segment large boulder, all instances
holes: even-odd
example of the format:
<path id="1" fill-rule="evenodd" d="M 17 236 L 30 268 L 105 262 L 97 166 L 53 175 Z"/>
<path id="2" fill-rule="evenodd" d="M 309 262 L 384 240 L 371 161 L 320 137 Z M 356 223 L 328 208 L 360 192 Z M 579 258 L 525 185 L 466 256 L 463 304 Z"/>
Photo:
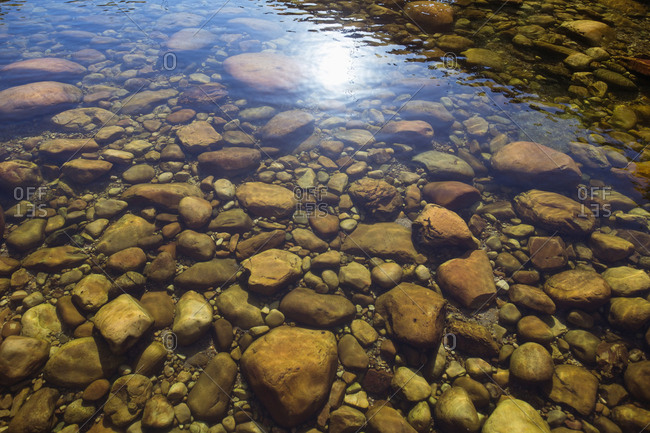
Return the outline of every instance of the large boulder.
<path id="1" fill-rule="evenodd" d="M 262 402 L 277 423 L 288 428 L 296 426 L 313 416 L 326 401 L 336 374 L 338 359 L 336 339 L 333 334 L 327 331 L 310 330 L 294 327 L 281 326 L 272 330 L 251 344 L 243 354 L 240 365 L 243 374 L 257 396 Z"/>
<path id="2" fill-rule="evenodd" d="M 50 81 L 41 81 L 13 87 L 0 91 L 0 118 L 22 120 L 27 119 L 32 116 L 45 114 L 63 110 L 81 101 L 83 94 L 81 90 L 73 85 Z"/>
<path id="3" fill-rule="evenodd" d="M 535 142 L 517 141 L 508 144 L 497 151 L 491 159 L 491 166 L 505 181 L 526 187 L 549 187 L 575 185 L 580 181 L 582 174 L 574 160 L 566 154 Z"/>
<path id="4" fill-rule="evenodd" d="M 583 416 L 587 416 L 595 409 L 599 383 L 598 378 L 584 368 L 574 365 L 564 364 L 556 367 L 555 372 L 552 378 L 552 383 L 545 387 L 545 391 L 549 398 L 557 403 L 564 404 L 574 409 Z"/>
<path id="5" fill-rule="evenodd" d="M 534 225 L 538 225 L 548 230 L 576 236 L 586 236 L 595 229 L 596 221 L 594 216 L 589 208 L 565 196 L 551 192 L 534 189 L 517 195 L 514 200 L 517 212 L 522 218 Z"/>
<path id="6" fill-rule="evenodd" d="M 443 297 L 431 290 L 411 283 L 402 283 L 378 297 L 375 304 L 376 310 L 387 322 L 387 327 L 390 335 L 403 342 L 420 349 L 433 349 L 442 337 L 444 325 L 445 307 L 446 303 Z"/>

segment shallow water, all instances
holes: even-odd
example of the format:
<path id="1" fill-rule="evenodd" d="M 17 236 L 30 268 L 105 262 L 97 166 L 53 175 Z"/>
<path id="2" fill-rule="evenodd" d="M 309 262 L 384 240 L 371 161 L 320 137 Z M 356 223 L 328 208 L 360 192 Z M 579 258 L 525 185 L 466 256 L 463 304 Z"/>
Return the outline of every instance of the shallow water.
<path id="1" fill-rule="evenodd" d="M 147 426 L 205 431 L 274 431 L 299 425 L 324 431 L 334 423 L 349 423 L 347 431 L 387 431 L 385 421 L 373 424 L 367 407 L 394 396 L 400 424 L 408 422 L 419 431 L 476 431 L 495 411 L 501 395 L 512 395 L 531 404 L 543 415 L 538 422 L 590 432 L 599 418 L 612 418 L 625 432 L 634 431 L 648 413 L 648 394 L 637 386 L 648 373 L 650 263 L 648 183 L 650 176 L 650 19 L 646 4 L 630 0 L 591 2 L 453 2 L 453 23 L 433 28 L 411 14 L 403 1 L 85 1 L 0 1 L 0 98 L 0 155 L 3 161 L 30 161 L 36 164 L 0 169 L 1 197 L 7 222 L 0 269 L 0 319 L 3 337 L 19 334 L 48 341 L 55 348 L 90 335 L 109 341 L 110 351 L 123 355 L 107 379 L 136 372 L 144 349 L 162 341 L 163 360 L 146 370 L 155 393 L 167 396 L 157 409 L 144 409 Z M 336 333 L 338 346 L 309 355 L 315 346 L 331 344 L 305 334 L 306 345 L 264 348 L 291 361 L 294 350 L 306 352 L 301 362 L 319 359 L 312 382 L 302 378 L 292 385 L 307 393 L 295 406 L 315 408 L 284 422 L 285 394 L 280 409 L 256 390 L 254 360 L 238 362 L 247 348 L 272 334 L 285 322 Z M 92 379 L 61 379 L 53 369 L 54 349 L 35 368 L 14 381 L 1 375 L 0 427 L 21 418 L 10 406 L 21 406 L 20 392 L 46 386 L 60 390 L 51 405 L 55 430 L 86 431 L 96 422 L 138 432 L 147 394 L 132 419 L 99 398 L 88 413 L 62 416 Z M 436 345 L 398 334 L 378 313 L 380 295 L 402 281 L 432 288 L 449 302 L 442 355 L 435 350 L 444 330 L 428 317 L 413 333 L 435 327 Z M 513 370 L 512 349 L 534 341 L 548 348 L 555 366 L 580 365 L 584 371 L 555 373 L 576 386 L 596 376 L 600 399 L 593 405 L 544 391 L 551 381 L 546 364 L 532 369 L 544 379 L 527 380 Z M 572 280 L 579 301 L 562 299 L 548 282 L 565 272 L 588 269 L 602 274 L 615 267 L 635 270 L 635 289 L 583 295 L 606 280 Z M 284 295 L 295 285 L 346 296 L 355 310 L 334 325 L 324 320 L 339 313 L 309 308 L 338 302 L 307 297 L 302 307 L 290 306 Z M 10 93 L 19 87 L 50 80 L 72 85 L 73 100 L 47 107 L 45 94 Z M 33 252 L 66 245 L 80 248 L 81 259 L 70 258 L 70 265 L 33 264 Z M 482 381 L 453 387 L 478 387 L 479 397 L 456 396 L 471 422 L 454 415 L 447 390 L 457 375 Z M 121 319 L 122 293 L 159 306 L 153 326 L 146 317 Z M 477 248 L 486 251 L 487 284 L 480 259 L 446 279 L 440 264 Z M 203 371 L 236 371 L 216 380 L 228 393 L 217 416 L 196 402 L 220 393 L 207 384 Z M 196 299 L 188 331 L 166 316 L 179 315 L 188 289 L 205 292 Z M 433 388 L 431 396 L 406 387 L 404 365 L 425 376 Z M 107 109 L 77 126 L 65 125 L 66 110 L 84 107 Z M 528 215 L 519 202 L 530 188 L 560 193 L 535 205 Z M 17 62 L 47 57 L 75 62 L 61 67 L 11 69 Z M 528 303 L 509 291 L 514 284 L 542 288 L 550 297 Z M 251 255 L 267 273 L 279 272 L 282 288 L 253 281 Z M 328 262 L 310 271 L 311 262 L 326 250 L 341 251 L 347 272 Z M 39 305 L 63 305 L 72 295 L 78 323 L 60 311 L 25 314 Z M 84 275 L 98 275 L 114 288 L 99 295 L 83 287 Z M 566 27 L 577 19 L 607 23 L 583 37 Z M 189 399 L 167 393 L 170 386 L 181 382 L 204 390 Z M 131 184 L 182 184 L 177 192 L 135 191 Z M 367 345 L 351 318 L 370 323 L 380 335 Z M 405 286 L 397 304 L 433 302 L 426 296 Z M 496 163 L 500 149 L 519 141 L 535 143 Z M 346 387 L 345 407 L 360 411 L 342 421 L 328 412 L 339 407 Z M 218 326 L 193 320 L 214 303 Z M 422 187 L 432 182 L 462 181 L 470 191 L 449 182 L 435 195 Z M 229 353 L 238 364 L 208 364 L 216 352 Z M 82 139 L 66 151 L 51 147 L 52 139 Z M 331 395 L 341 393 L 339 401 L 322 409 L 336 369 L 338 373 Z M 612 398 L 611 384 L 624 385 L 631 395 L 628 400 Z M 360 351 L 369 357 L 374 379 L 357 364 Z M 258 258 L 270 246 L 293 254 Z M 334 350 L 334 365 L 326 375 L 323 353 Z M 223 347 L 211 327 L 236 339 Z M 237 208 L 246 210 L 229 222 L 218 218 Z M 634 307 L 614 307 L 609 298 L 636 302 Z M 424 206 L 424 201 L 450 207 L 449 214 Z M 311 219 L 328 215 L 337 217 L 321 226 Z M 641 412 L 614 411 L 628 402 Z M 641 366 L 623 380 L 626 364 Z M 365 344 L 341 343 L 344 333 Z M 343 172 L 349 176 L 342 187 L 333 180 Z M 365 238 L 358 234 L 362 230 L 384 227 Z M 254 181 L 283 186 L 268 191 Z M 249 292 L 230 286 L 235 276 Z M 536 423 L 538 415 L 526 415 L 519 421 Z M 143 217 L 124 224 L 124 213 Z M 181 197 L 202 198 L 183 207 Z M 38 326 L 29 324 L 38 313 L 45 317 Z M 457 320 L 484 327 L 464 329 Z M 490 361 L 487 375 L 477 357 Z M 590 385 L 574 394 L 592 396 Z M 310 386 L 321 401 L 309 402 Z M 192 266 L 214 259 L 209 269 Z M 559 307 L 546 312 L 545 299 Z M 401 269 L 379 267 L 382 260 Z M 459 202 L 445 201 L 448 190 Z M 107 399 L 119 394 L 120 381 Z M 162 296 L 147 301 L 144 292 Z M 436 430 L 426 420 L 433 412 Z M 566 206 L 570 217 L 554 209 Z M 488 403 L 478 404 L 484 390 Z"/>

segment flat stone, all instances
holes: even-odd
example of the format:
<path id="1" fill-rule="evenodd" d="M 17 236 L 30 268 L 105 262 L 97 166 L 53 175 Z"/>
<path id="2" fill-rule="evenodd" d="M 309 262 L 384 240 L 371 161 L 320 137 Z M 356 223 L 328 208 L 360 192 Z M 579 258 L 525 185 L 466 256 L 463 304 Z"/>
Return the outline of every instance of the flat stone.
<path id="1" fill-rule="evenodd" d="M 282 218 L 290 216 L 296 210 L 297 200 L 294 193 L 290 190 L 281 186 L 268 184 L 260 182 L 246 182 L 237 188 L 236 197 L 244 208 L 258 216 Z"/>
<path id="2" fill-rule="evenodd" d="M 320 294 L 310 289 L 304 288 L 296 288 L 284 296 L 280 304 L 279 309 L 286 317 L 299 323 L 320 328 L 329 328 L 341 325 L 350 322 L 356 313 L 354 305 L 345 297 L 338 295 Z"/>
<path id="3" fill-rule="evenodd" d="M 507 398 L 501 400 L 485 422 L 482 429 L 482 433 L 508 433 L 514 431 L 521 433 L 551 433 L 550 428 L 535 408 L 525 401 L 512 398 Z"/>
<path id="4" fill-rule="evenodd" d="M 46 140 L 41 143 L 39 147 L 39 153 L 41 153 L 45 156 L 57 160 L 68 160 L 75 155 L 83 153 L 90 153 L 98 151 L 100 147 L 94 139 L 57 138 L 57 139 Z"/>
<path id="5" fill-rule="evenodd" d="M 181 199 L 188 196 L 199 197 L 203 198 L 203 194 L 199 188 L 193 185 L 185 183 L 171 183 L 167 184 L 140 184 L 132 186 L 122 193 L 122 199 L 130 203 L 138 204 L 146 206 L 149 205 L 159 206 L 164 209 L 173 211 L 177 210 Z"/>
<path id="6" fill-rule="evenodd" d="M 147 377 L 137 374 L 128 374 L 120 377 L 114 382 L 104 407 L 104 414 L 108 417 L 112 424 L 118 427 L 125 427 L 137 419 L 141 414 L 144 409 L 145 405 L 151 397 L 153 385 Z"/>
<path id="7" fill-rule="evenodd" d="M 626 266 L 621 266 L 607 269 L 602 275 L 611 288 L 613 296 L 620 296 L 629 297 L 642 295 L 650 289 L 650 277 L 645 271 Z"/>
<path id="8" fill-rule="evenodd" d="M 13 87 L 0 91 L 0 118 L 9 119 L 26 119 L 38 115 L 61 111 L 81 101 L 83 94 L 81 90 L 73 85 L 52 81 L 41 81 Z"/>
<path id="9" fill-rule="evenodd" d="M 472 186 L 465 183 L 454 181 L 446 181 L 442 182 L 432 182 L 425 185 L 422 189 L 422 195 L 425 200 L 439 205 L 451 210 L 456 210 L 465 208 L 470 206 L 480 199 L 480 192 Z"/>
<path id="10" fill-rule="evenodd" d="M 113 287 L 113 283 L 102 274 L 89 274 L 79 281 L 72 290 L 72 299 L 77 306 L 86 311 L 96 311 L 109 301 L 109 293 Z"/>
<path id="11" fill-rule="evenodd" d="M 554 275 L 545 282 L 544 286 L 544 290 L 548 296 L 552 298 L 556 304 L 561 306 L 582 309 L 589 311 L 595 310 L 607 302 L 611 295 L 611 288 L 607 283 L 598 273 L 585 270 L 569 270 Z"/>
<path id="12" fill-rule="evenodd" d="M 221 141 L 222 137 L 213 127 L 211 124 L 205 121 L 195 121 L 190 124 L 183 126 L 175 132 L 180 141 L 188 152 L 193 153 L 200 153 L 207 150 Z"/>
<path id="13" fill-rule="evenodd" d="M 9 424 L 7 431 L 18 433 L 45 433 L 50 431 L 54 420 L 53 417 L 60 394 L 58 390 L 51 388 L 45 387 L 34 392 L 26 402 L 19 408 Z"/>
<path id="14" fill-rule="evenodd" d="M 491 166 L 506 182 L 529 187 L 554 187 L 570 185 L 576 185 L 581 179 L 582 173 L 572 158 L 566 154 L 551 148 L 535 142 L 517 141 L 508 144 L 497 151 L 491 159 Z"/>
<path id="15" fill-rule="evenodd" d="M 246 53 L 228 57 L 224 62 L 224 69 L 237 80 L 250 87 L 258 91 L 269 93 L 294 90 L 304 79 L 301 65 L 294 59 L 280 54 L 270 53 Z"/>
<path id="16" fill-rule="evenodd" d="M 201 168 L 207 173 L 222 175 L 225 174 L 235 175 L 253 171 L 258 168 L 261 158 L 261 152 L 257 149 L 233 146 L 218 150 L 209 152 L 205 152 L 198 156 L 198 160 Z"/>
<path id="17" fill-rule="evenodd" d="M 434 179 L 441 180 L 455 180 L 459 181 L 470 180 L 474 177 L 475 173 L 471 166 L 465 161 L 458 157 L 450 153 L 435 151 L 431 150 L 418 154 L 412 158 L 412 161 L 422 165 L 426 168 L 429 176 Z"/>
<path id="18" fill-rule="evenodd" d="M 429 247 L 438 248 L 445 246 L 475 249 L 479 243 L 472 235 L 467 225 L 459 215 L 452 211 L 436 204 L 427 204 L 417 217 L 413 222 L 413 226 L 421 243 Z"/>
<path id="19" fill-rule="evenodd" d="M 359 255 L 363 257 L 372 256 L 388 259 L 392 259 L 399 262 L 406 262 L 411 263 L 417 255 L 411 237 L 411 229 L 396 223 L 387 223 L 363 224 L 359 224 L 356 228 L 344 241 L 341 248 L 342 252 L 350 254 Z"/>
<path id="20" fill-rule="evenodd" d="M 209 261 L 196 263 L 176 277 L 174 281 L 179 287 L 195 289 L 206 289 L 210 287 L 220 287 L 235 279 L 238 269 L 237 262 L 233 259 L 214 259 Z"/>
<path id="21" fill-rule="evenodd" d="M 165 43 L 166 47 L 173 52 L 178 52 L 199 50 L 217 42 L 217 36 L 214 34 L 202 28 L 195 27 L 193 28 L 185 28 L 178 31 L 171 35 L 169 39 Z"/>
<path id="22" fill-rule="evenodd" d="M 122 360 L 111 352 L 103 341 L 89 336 L 72 340 L 60 347 L 50 358 L 47 362 L 44 369 L 44 377 L 48 382 L 58 386 L 73 388 L 83 388 L 98 379 L 110 377 L 115 371 Z"/>
<path id="23" fill-rule="evenodd" d="M 261 139 L 269 143 L 276 143 L 280 142 L 284 145 L 295 143 L 307 137 L 313 132 L 315 120 L 311 114 L 302 110 L 291 110 L 278 113 L 263 126 L 259 132 Z"/>
<path id="24" fill-rule="evenodd" d="M 104 232 L 97 245 L 97 251 L 109 255 L 125 249 L 137 246 L 140 239 L 153 235 L 155 227 L 144 219 L 132 214 L 126 214 L 117 221 L 108 227 Z"/>
<path id="25" fill-rule="evenodd" d="M 584 236 L 592 232 L 595 228 L 596 221 L 589 208 L 565 196 L 552 192 L 537 190 L 530 190 L 516 196 L 514 200 L 516 209 L 521 218 L 531 223 L 553 231 L 576 236 Z"/>
<path id="26" fill-rule="evenodd" d="M 30 254 L 23 260 L 22 265 L 27 269 L 53 273 L 68 268 L 76 266 L 85 261 L 88 257 L 82 250 L 68 245 L 60 247 L 42 248 Z"/>
<path id="27" fill-rule="evenodd" d="M 121 113 L 126 114 L 137 114 L 150 112 L 155 106 L 160 105 L 167 101 L 168 99 L 173 98 L 178 95 L 178 91 L 174 89 L 163 89 L 159 90 L 143 90 L 134 95 L 127 96 L 124 101 L 122 106 Z"/>
<path id="28" fill-rule="evenodd" d="M 449 4 L 440 2 L 430 1 L 416 1 L 407 3 L 403 10 L 405 16 L 413 20 L 418 24 L 422 26 L 429 31 L 435 32 L 446 29 L 453 24 L 454 18 L 453 10 Z"/>
<path id="29" fill-rule="evenodd" d="M 270 249 L 253 256 L 242 262 L 242 267 L 249 273 L 247 286 L 249 290 L 265 295 L 272 295 L 285 288 L 294 282 L 302 276 L 302 260 L 299 256 L 287 251 L 275 249 Z"/>
<path id="30" fill-rule="evenodd" d="M 584 416 L 589 415 L 595 408 L 598 389 L 598 379 L 586 369 L 573 365 L 564 364 L 556 366 L 551 385 L 544 389 L 550 399 L 557 403 L 568 405 Z"/>
<path id="31" fill-rule="evenodd" d="M 113 164 L 105 160 L 74 159 L 63 164 L 62 171 L 65 175 L 73 181 L 80 184 L 87 184 L 91 183 L 105 175 L 110 171 L 113 166 Z"/>

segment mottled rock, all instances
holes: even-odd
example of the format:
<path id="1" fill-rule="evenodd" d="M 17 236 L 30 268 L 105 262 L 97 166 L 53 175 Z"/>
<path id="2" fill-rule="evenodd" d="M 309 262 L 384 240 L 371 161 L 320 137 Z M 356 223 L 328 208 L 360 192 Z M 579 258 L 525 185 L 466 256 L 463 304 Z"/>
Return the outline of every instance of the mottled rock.
<path id="1" fill-rule="evenodd" d="M 204 296 L 191 290 L 184 293 L 178 301 L 176 305 L 176 309 L 172 327 L 172 331 L 177 337 L 179 345 L 188 345 L 193 343 L 199 339 L 208 329 L 212 322 L 213 312 L 213 308 L 207 301 Z"/>
<path id="2" fill-rule="evenodd" d="M 472 186 L 462 182 L 454 181 L 445 181 L 443 182 L 431 182 L 425 185 L 422 189 L 422 195 L 425 200 L 439 205 L 451 210 L 456 210 L 468 207 L 480 199 L 480 192 Z"/>
<path id="3" fill-rule="evenodd" d="M 412 158 L 413 162 L 419 163 L 425 167 L 430 177 L 439 180 L 451 180 L 462 181 L 471 180 L 475 174 L 473 169 L 467 162 L 455 155 L 448 153 L 433 150 L 420 153 Z"/>
<path id="4" fill-rule="evenodd" d="M 22 336 L 7 336 L 0 346 L 0 383 L 4 386 L 12 385 L 22 380 L 33 376 L 45 363 L 49 357 L 50 344 L 42 339 Z"/>
<path id="5" fill-rule="evenodd" d="M 254 171 L 259 165 L 262 156 L 260 151 L 252 148 L 238 147 L 229 147 L 222 149 L 209 152 L 205 152 L 199 155 L 198 159 L 201 169 L 209 174 L 213 174 L 224 175 L 222 174 L 236 175 Z"/>
<path id="6" fill-rule="evenodd" d="M 216 304 L 218 309 L 224 317 L 234 325 L 245 329 L 249 329 L 256 326 L 260 326 L 264 324 L 260 309 L 258 306 L 258 301 L 251 295 L 239 286 L 235 284 L 224 290 L 222 294 L 216 298 Z"/>
<path id="7" fill-rule="evenodd" d="M 125 427 L 130 424 L 138 418 L 142 412 L 146 403 L 151 398 L 153 385 L 147 377 L 137 374 L 129 374 L 119 378 L 114 382 L 109 396 L 104 406 L 104 413 L 108 417 L 112 424 L 118 427 Z"/>
<path id="8" fill-rule="evenodd" d="M 140 239 L 153 235 L 155 227 L 144 219 L 138 216 L 131 214 L 126 214 L 117 221 L 109 226 L 104 232 L 97 245 L 97 251 L 109 255 L 125 249 L 137 246 Z"/>
<path id="9" fill-rule="evenodd" d="M 423 209 L 413 223 L 415 229 L 421 242 L 425 245 L 436 248 L 447 246 L 475 249 L 478 242 L 473 236 L 464 220 L 454 212 L 441 206 L 433 204 L 428 204 Z"/>
<path id="10" fill-rule="evenodd" d="M 108 161 L 102 160 L 74 159 L 62 165 L 62 172 L 73 181 L 80 184 L 88 184 L 93 182 L 108 173 L 114 165 Z"/>
<path id="11" fill-rule="evenodd" d="M 546 387 L 545 390 L 549 398 L 557 403 L 566 404 L 581 414 L 585 416 L 589 415 L 595 408 L 598 389 L 598 379 L 586 369 L 573 365 L 564 364 L 556 367 L 552 380 L 552 384 Z"/>
<path id="12" fill-rule="evenodd" d="M 572 307 L 592 311 L 596 309 L 607 302 L 611 295 L 611 289 L 607 283 L 600 275 L 595 272 L 584 270 L 568 270 L 555 275 L 548 279 L 544 285 L 544 290 L 548 296 L 552 298 L 555 303 L 561 306 L 568 307 Z"/>
<path id="13" fill-rule="evenodd" d="M 531 190 L 516 196 L 514 200 L 517 212 L 522 218 L 534 225 L 538 225 L 549 230 L 576 236 L 585 236 L 594 230 L 596 221 L 590 209 L 567 197 L 556 193 L 538 190 Z"/>
<path id="14" fill-rule="evenodd" d="M 206 289 L 210 287 L 220 287 L 230 282 L 234 281 L 239 268 L 235 259 L 214 259 L 209 261 L 196 263 L 176 277 L 174 281 L 179 287 L 191 289 Z"/>
<path id="15" fill-rule="evenodd" d="M 507 398 L 500 401 L 496 408 L 490 415 L 482 427 L 482 433 L 509 433 L 515 431 L 522 433 L 550 433 L 550 428 L 535 409 L 531 405 L 525 401 L 512 398 Z"/>
<path id="16" fill-rule="evenodd" d="M 391 259 L 401 262 L 406 262 L 411 263 L 417 255 L 411 237 L 411 229 L 396 223 L 377 223 L 373 224 L 359 224 L 355 230 L 344 240 L 341 249 L 345 253 L 364 256 L 368 255 Z"/>
<path id="17" fill-rule="evenodd" d="M 553 361 L 549 352 L 542 345 L 532 342 L 521 344 L 513 353 L 510 358 L 510 374 L 521 381 L 529 383 L 536 383 L 548 381 L 552 378 L 554 369 Z"/>
<path id="18" fill-rule="evenodd" d="M 28 400 L 20 407 L 12 419 L 6 431 L 9 433 L 46 433 L 51 432 L 55 418 L 53 417 L 57 401 L 60 395 L 59 391 L 55 389 L 46 387 L 40 389 L 32 394 Z"/>

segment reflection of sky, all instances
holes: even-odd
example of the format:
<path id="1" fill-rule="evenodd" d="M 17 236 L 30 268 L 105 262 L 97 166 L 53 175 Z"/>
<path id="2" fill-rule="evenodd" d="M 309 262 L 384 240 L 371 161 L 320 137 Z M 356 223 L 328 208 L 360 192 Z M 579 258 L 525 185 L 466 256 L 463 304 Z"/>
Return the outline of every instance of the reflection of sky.
<path id="1" fill-rule="evenodd" d="M 51 0 L 28 3 L 14 1 L 0 3 L 0 11 L 5 14 L 4 39 L 0 30 L 0 62 L 4 64 L 20 59 L 20 49 L 36 53 L 55 47 L 51 55 L 64 57 L 76 50 L 90 47 L 105 52 L 113 50 L 122 52 L 147 46 L 164 54 L 160 43 L 183 27 L 200 27 L 220 37 L 215 44 L 200 51 L 179 56 L 179 69 L 169 74 L 200 72 L 207 74 L 221 74 L 223 83 L 230 87 L 231 94 L 246 98 L 251 102 L 275 105 L 292 102 L 290 98 L 279 101 L 277 97 L 247 91 L 225 74 L 219 65 L 226 55 L 240 54 L 242 48 L 238 42 L 253 39 L 260 41 L 251 51 L 274 50 L 296 58 L 306 70 L 307 82 L 303 93 L 290 96 L 312 105 L 321 100 L 334 100 L 351 104 L 348 108 L 356 109 L 355 103 L 377 99 L 379 94 L 410 97 L 437 101 L 446 96 L 486 94 L 485 103 L 501 116 L 520 126 L 520 139 L 535 140 L 554 147 L 588 134 L 581 126 L 576 115 L 553 115 L 532 109 L 527 103 L 514 103 L 509 95 L 490 90 L 485 86 L 473 87 L 481 82 L 474 76 L 456 69 L 454 62 L 411 62 L 418 57 L 418 52 L 390 42 L 380 24 L 361 22 L 352 11 L 327 13 L 301 10 L 307 3 L 256 2 L 251 0 L 209 1 L 200 0 L 172 1 L 163 0 L 106 2 L 102 1 L 63 2 Z M 61 34 L 66 30 L 78 30 L 109 35 L 118 39 L 118 45 L 91 43 L 88 38 L 72 37 Z M 262 30 L 246 27 L 231 19 L 250 17 L 267 20 L 273 24 Z M 194 14 L 196 22 L 170 20 L 170 13 Z M 534 95 L 518 95 L 514 89 L 498 86 L 517 96 L 519 101 L 540 99 Z"/>

